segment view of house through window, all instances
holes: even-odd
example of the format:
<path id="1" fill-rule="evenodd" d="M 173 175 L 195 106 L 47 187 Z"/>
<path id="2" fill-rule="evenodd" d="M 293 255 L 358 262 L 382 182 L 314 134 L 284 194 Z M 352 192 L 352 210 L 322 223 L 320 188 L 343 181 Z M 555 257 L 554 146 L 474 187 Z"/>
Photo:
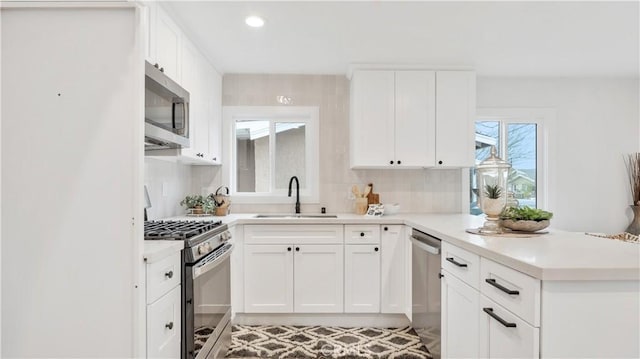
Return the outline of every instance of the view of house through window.
<path id="1" fill-rule="evenodd" d="M 279 189 L 288 189 L 289 179 L 293 176 L 298 176 L 301 190 L 305 188 L 306 170 L 305 123 L 299 122 L 280 122 L 276 120 L 238 120 L 235 127 L 236 143 L 236 184 L 237 192 L 260 192 L 267 193 Z"/>
<path id="2" fill-rule="evenodd" d="M 475 153 L 476 165 L 488 157 L 492 145 L 496 146 L 500 157 L 512 164 L 508 179 L 508 193 L 518 201 L 518 206 L 538 207 L 538 201 L 538 145 L 539 127 L 537 123 L 530 123 L 502 118 L 496 120 L 490 119 L 483 119 L 476 121 Z M 471 203 L 470 210 L 471 214 L 478 214 L 482 213 L 477 204 L 477 197 L 476 176 L 475 169 L 471 169 Z"/>

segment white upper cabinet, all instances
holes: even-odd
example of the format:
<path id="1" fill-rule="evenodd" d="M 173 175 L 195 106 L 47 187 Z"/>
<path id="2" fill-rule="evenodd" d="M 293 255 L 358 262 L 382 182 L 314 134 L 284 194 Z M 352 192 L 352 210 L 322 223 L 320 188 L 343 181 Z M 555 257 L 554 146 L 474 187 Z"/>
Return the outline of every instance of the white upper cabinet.
<path id="1" fill-rule="evenodd" d="M 471 167 L 475 165 L 474 153 L 475 149 L 475 137 L 474 130 L 476 106 L 476 77 L 473 71 L 437 71 L 436 76 L 436 147 L 435 151 L 436 157 L 436 165 L 440 167 Z"/>
<path id="2" fill-rule="evenodd" d="M 155 39 L 156 61 L 161 69 L 176 82 L 181 83 L 181 72 L 182 68 L 181 63 L 182 38 L 183 36 L 181 30 L 177 25 L 161 6 L 157 6 L 155 25 L 155 31 L 152 35 L 155 33 Z"/>
<path id="3" fill-rule="evenodd" d="M 473 128 L 475 112 L 475 73 L 471 71 L 429 71 L 356 70 L 351 81 L 350 150 L 351 168 L 408 168 L 443 167 L 473 167 L 474 143 Z"/>

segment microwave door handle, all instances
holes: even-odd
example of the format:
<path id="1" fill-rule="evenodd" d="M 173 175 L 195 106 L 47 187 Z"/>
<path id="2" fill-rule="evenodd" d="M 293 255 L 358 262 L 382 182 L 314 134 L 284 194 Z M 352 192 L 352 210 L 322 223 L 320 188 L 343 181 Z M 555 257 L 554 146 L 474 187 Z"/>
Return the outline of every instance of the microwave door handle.
<path id="1" fill-rule="evenodd" d="M 227 250 L 226 250 L 224 254 L 217 258 L 213 261 L 198 267 L 194 265 L 192 269 L 193 279 L 195 279 L 213 269 L 226 260 L 230 255 L 233 248 L 233 243 Z"/>
<path id="2" fill-rule="evenodd" d="M 176 102 L 174 101 L 172 101 L 172 129 L 176 130 Z"/>

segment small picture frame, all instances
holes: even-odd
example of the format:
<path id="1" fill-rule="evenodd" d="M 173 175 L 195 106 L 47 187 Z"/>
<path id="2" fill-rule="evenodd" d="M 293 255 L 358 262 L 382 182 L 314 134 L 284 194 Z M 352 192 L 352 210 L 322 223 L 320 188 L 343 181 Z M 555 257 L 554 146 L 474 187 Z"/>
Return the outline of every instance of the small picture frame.
<path id="1" fill-rule="evenodd" d="M 379 217 L 383 216 L 384 212 L 384 205 L 382 204 L 370 204 L 368 207 L 367 214 L 366 212 L 365 216 L 374 217 Z"/>

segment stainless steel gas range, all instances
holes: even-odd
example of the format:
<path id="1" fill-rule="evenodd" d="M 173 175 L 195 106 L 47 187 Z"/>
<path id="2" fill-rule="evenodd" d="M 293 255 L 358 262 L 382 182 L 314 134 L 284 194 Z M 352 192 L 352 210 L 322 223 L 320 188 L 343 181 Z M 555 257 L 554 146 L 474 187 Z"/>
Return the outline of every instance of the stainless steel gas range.
<path id="1" fill-rule="evenodd" d="M 233 249 L 233 244 L 228 242 L 231 236 L 227 226 L 218 221 L 146 221 L 145 226 L 145 240 L 182 240 L 185 244 L 182 254 L 182 359 L 223 358 L 228 350 L 231 340 L 231 327 L 230 320 L 231 314 L 230 281 L 230 255 Z"/>

